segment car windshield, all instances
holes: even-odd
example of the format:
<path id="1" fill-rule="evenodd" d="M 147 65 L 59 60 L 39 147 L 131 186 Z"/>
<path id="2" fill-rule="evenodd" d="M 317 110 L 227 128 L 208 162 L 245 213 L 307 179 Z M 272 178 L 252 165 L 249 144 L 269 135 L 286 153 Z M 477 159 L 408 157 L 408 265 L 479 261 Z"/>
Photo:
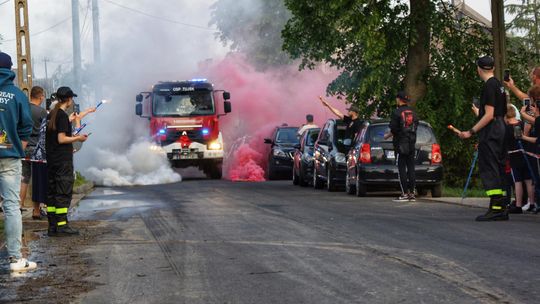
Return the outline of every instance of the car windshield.
<path id="1" fill-rule="evenodd" d="M 315 145 L 315 143 L 317 140 L 320 130 L 315 130 L 317 131 L 312 131 L 308 132 L 307 137 L 307 139 L 306 146 L 310 146 L 311 147 Z"/>
<path id="2" fill-rule="evenodd" d="M 155 116 L 176 116 L 181 117 L 197 115 L 211 115 L 215 113 L 214 107 L 214 103 L 211 92 L 206 90 L 200 90 L 202 91 L 182 92 L 174 93 L 154 94 L 153 103 L 153 111 Z"/>
<path id="3" fill-rule="evenodd" d="M 297 135 L 298 128 L 282 128 L 277 131 L 276 138 L 276 143 L 295 144 L 299 142 Z"/>
<path id="4" fill-rule="evenodd" d="M 384 134 L 389 131 L 389 124 L 380 125 L 371 125 L 369 129 L 369 142 L 374 143 L 392 142 L 392 138 L 385 140 L 384 138 Z M 436 142 L 434 135 L 431 129 L 427 126 L 423 124 L 419 124 L 417 131 L 417 137 L 416 144 L 427 144 Z"/>
<path id="5" fill-rule="evenodd" d="M 341 122 L 336 124 L 335 133 L 336 134 L 335 139 L 335 143 L 339 152 L 346 153 L 349 149 L 351 145 L 352 141 L 352 139 L 348 137 L 347 127 L 348 126 Z"/>

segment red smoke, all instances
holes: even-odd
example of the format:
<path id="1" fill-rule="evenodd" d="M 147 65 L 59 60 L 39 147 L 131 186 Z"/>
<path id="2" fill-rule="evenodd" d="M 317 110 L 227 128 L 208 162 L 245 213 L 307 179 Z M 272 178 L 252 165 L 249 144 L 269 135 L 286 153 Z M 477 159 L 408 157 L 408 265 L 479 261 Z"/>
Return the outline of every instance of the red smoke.
<path id="1" fill-rule="evenodd" d="M 323 68 L 299 72 L 295 66 L 290 66 L 271 69 L 262 72 L 257 70 L 246 62 L 241 55 L 236 54 L 228 56 L 220 62 L 209 66 L 205 72 L 217 88 L 226 90 L 231 92 L 232 98 L 233 112 L 222 118 L 221 125 L 228 157 L 225 161 L 225 176 L 232 180 L 264 181 L 264 171 L 266 165 L 269 146 L 264 144 L 264 138 L 270 137 L 274 127 L 286 123 L 290 126 L 301 126 L 305 121 L 306 114 L 314 114 L 315 123 L 322 126 L 327 119 L 335 117 L 318 102 L 318 96 L 325 95 L 326 87 L 337 75 L 336 71 Z M 341 109 L 345 107 L 342 102 L 334 102 L 333 105 Z"/>

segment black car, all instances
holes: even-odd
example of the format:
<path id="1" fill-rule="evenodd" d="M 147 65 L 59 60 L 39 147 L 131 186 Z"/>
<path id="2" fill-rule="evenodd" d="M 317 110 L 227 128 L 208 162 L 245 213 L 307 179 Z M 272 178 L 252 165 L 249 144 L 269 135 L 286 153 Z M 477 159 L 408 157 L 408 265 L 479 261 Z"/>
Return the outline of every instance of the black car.
<path id="1" fill-rule="evenodd" d="M 346 161 L 347 153 L 350 147 L 351 139 L 346 137 L 347 133 L 347 126 L 342 120 L 330 119 L 326 123 L 320 132 L 314 147 L 314 161 L 313 184 L 314 188 L 319 189 L 326 185 L 328 191 L 333 191 L 344 184 L 345 180 L 347 164 Z"/>
<path id="2" fill-rule="evenodd" d="M 389 121 L 376 121 L 369 123 L 365 123 L 355 140 L 347 158 L 346 191 L 350 194 L 355 194 L 362 197 L 369 191 L 378 189 L 383 190 L 400 189 L 398 169 L 396 162 L 396 157 L 391 138 L 385 141 L 384 134 L 389 131 Z M 417 131 L 417 136 L 415 161 L 416 182 L 417 190 L 420 195 L 426 195 L 429 189 L 433 197 L 440 197 L 442 193 L 442 187 L 443 171 L 441 150 L 431 126 L 427 122 L 420 121 Z"/>
<path id="3" fill-rule="evenodd" d="M 295 146 L 300 142 L 297 136 L 298 127 L 280 126 L 281 127 L 276 127 L 271 138 L 264 139 L 264 143 L 271 145 L 268 157 L 268 161 L 266 175 L 267 180 L 274 180 L 281 176 L 283 176 L 290 180 L 292 175 L 293 161 L 293 155 L 295 150 Z"/>
<path id="4" fill-rule="evenodd" d="M 296 150 L 294 154 L 293 177 L 293 185 L 307 186 L 312 181 L 313 177 L 313 162 L 314 146 L 319 134 L 320 130 L 319 128 L 311 128 L 313 129 L 308 129 L 301 134 L 300 143 L 296 146 Z"/>

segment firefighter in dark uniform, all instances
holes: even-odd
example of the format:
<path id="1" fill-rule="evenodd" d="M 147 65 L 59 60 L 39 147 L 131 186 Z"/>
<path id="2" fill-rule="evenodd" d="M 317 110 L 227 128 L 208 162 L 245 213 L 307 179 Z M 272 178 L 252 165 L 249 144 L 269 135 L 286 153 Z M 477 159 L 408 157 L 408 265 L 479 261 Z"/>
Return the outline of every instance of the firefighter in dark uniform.
<path id="1" fill-rule="evenodd" d="M 413 108 L 408 105 L 410 100 L 405 92 L 401 91 L 396 96 L 397 107 L 392 114 L 390 124 L 390 131 L 384 135 L 385 140 L 392 137 L 394 149 L 397 156 L 397 160 L 400 184 L 402 193 L 398 198 L 394 199 L 395 202 L 415 201 L 415 180 L 416 134 L 419 122 L 416 113 Z"/>
<path id="2" fill-rule="evenodd" d="M 484 82 L 481 95 L 479 111 L 479 121 L 468 131 L 464 131 L 459 134 L 460 138 L 465 139 L 469 138 L 474 134 L 478 134 L 479 141 L 478 148 L 478 156 L 479 174 L 487 195 L 490 197 L 490 205 L 488 211 L 483 215 L 477 216 L 476 221 L 483 221 L 508 220 L 507 204 L 503 191 L 505 183 L 504 176 L 504 163 L 506 151 L 504 144 L 505 132 L 505 126 L 504 117 L 507 112 L 505 91 L 502 84 L 494 75 L 494 58 L 487 56 L 477 59 L 477 71 L 480 77 Z"/>
<path id="3" fill-rule="evenodd" d="M 321 96 L 319 96 L 321 103 L 326 107 L 340 119 L 342 119 L 345 124 L 347 124 L 346 137 L 344 137 L 352 141 L 362 126 L 364 122 L 359 116 L 360 111 L 358 107 L 354 105 L 349 106 L 348 111 L 348 115 L 345 115 L 340 111 L 331 105 Z"/>

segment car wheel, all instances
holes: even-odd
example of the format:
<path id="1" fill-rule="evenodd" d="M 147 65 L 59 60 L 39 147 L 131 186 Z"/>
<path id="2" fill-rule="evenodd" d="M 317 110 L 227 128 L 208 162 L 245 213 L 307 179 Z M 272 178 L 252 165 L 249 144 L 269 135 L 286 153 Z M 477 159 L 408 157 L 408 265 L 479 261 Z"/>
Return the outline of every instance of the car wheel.
<path id="1" fill-rule="evenodd" d="M 432 197 L 441 197 L 442 195 L 442 184 L 438 184 L 431 188 L 431 191 Z"/>
<path id="2" fill-rule="evenodd" d="M 336 185 L 334 179 L 334 178 L 332 175 L 332 171 L 330 165 L 327 164 L 327 180 L 326 184 L 327 186 L 327 190 L 330 192 L 332 192 L 336 190 Z"/>
<path id="3" fill-rule="evenodd" d="M 349 194 L 351 195 L 355 193 L 355 186 L 351 185 L 350 178 L 349 170 L 347 170 L 346 175 L 345 186 L 347 194 Z"/>
<path id="4" fill-rule="evenodd" d="M 314 167 L 313 176 L 313 187 L 316 189 L 322 189 L 323 186 L 322 181 L 318 176 L 318 171 L 317 173 L 316 167 Z"/>
<path id="5" fill-rule="evenodd" d="M 305 187 L 308 186 L 308 181 L 306 181 L 305 176 L 304 170 L 301 164 L 299 167 L 299 184 L 301 187 Z"/>
<path id="6" fill-rule="evenodd" d="M 355 187 L 355 192 L 356 196 L 361 197 L 365 196 L 367 192 L 367 186 L 364 184 L 360 182 L 360 178 L 358 172 L 356 176 Z"/>
<path id="7" fill-rule="evenodd" d="M 298 175 L 294 166 L 293 167 L 293 174 L 292 179 L 293 185 L 298 185 L 299 183 L 299 179 Z"/>
<path id="8" fill-rule="evenodd" d="M 268 164 L 266 175 L 267 180 L 274 180 L 276 179 L 276 175 L 275 170 L 273 166 L 273 162 L 271 159 Z"/>

